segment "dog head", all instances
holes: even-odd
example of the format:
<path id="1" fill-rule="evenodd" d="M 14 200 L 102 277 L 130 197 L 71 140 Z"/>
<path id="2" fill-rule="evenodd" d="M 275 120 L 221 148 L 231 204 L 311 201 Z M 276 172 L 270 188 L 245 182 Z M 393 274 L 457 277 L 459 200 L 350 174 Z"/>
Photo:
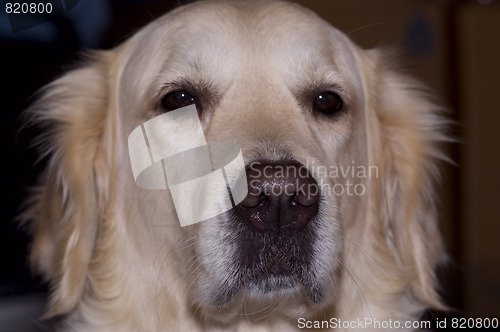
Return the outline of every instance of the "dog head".
<path id="1" fill-rule="evenodd" d="M 236 322 L 243 312 L 248 319 L 323 313 L 345 317 L 369 312 L 398 317 L 414 315 L 426 307 L 440 308 L 433 269 L 444 256 L 437 228 L 432 181 L 437 174 L 436 161 L 442 156 L 437 144 L 444 139 L 439 111 L 418 83 L 392 69 L 383 50 L 364 51 L 316 15 L 296 5 L 275 1 L 237 2 L 205 1 L 181 7 L 149 24 L 118 48 L 93 54 L 86 65 L 67 74 L 51 84 L 29 114 L 48 131 L 40 146 L 49 157 L 47 171 L 30 210 L 34 238 L 32 260 L 54 286 L 49 316 L 80 310 L 84 316 L 98 316 L 98 312 L 113 311 L 115 317 L 124 315 L 154 298 L 156 307 L 174 316 L 189 315 L 203 321 Z M 242 148 L 250 194 L 232 210 L 192 226 L 180 227 L 169 191 L 144 190 L 135 185 L 128 157 L 127 135 L 145 120 L 195 103 L 207 141 L 229 141 Z"/>

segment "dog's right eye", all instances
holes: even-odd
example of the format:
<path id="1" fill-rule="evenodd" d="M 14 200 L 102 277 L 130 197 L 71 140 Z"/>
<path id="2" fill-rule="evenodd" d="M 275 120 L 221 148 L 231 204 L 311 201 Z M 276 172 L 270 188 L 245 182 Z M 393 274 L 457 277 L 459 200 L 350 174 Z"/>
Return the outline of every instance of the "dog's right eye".
<path id="1" fill-rule="evenodd" d="M 321 93 L 316 96 L 313 102 L 313 110 L 318 113 L 321 113 L 329 115 L 333 115 L 339 113 L 343 108 L 343 102 L 340 96 L 336 93 L 327 91 Z"/>
<path id="2" fill-rule="evenodd" d="M 176 91 L 167 94 L 162 98 L 161 104 L 167 111 L 171 111 L 180 108 L 188 106 L 195 103 L 196 101 L 192 95 L 185 91 Z"/>

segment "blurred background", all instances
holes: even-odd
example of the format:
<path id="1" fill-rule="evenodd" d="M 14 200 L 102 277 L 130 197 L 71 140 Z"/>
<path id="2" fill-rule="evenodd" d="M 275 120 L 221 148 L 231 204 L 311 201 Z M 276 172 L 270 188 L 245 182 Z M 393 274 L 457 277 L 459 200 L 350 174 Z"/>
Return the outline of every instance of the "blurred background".
<path id="1" fill-rule="evenodd" d="M 440 223 L 451 258 L 448 266 L 439 271 L 443 286 L 442 294 L 447 303 L 467 317 L 500 317 L 500 219 L 499 214 L 500 200 L 500 0 L 295 0 L 310 8 L 349 36 L 362 47 L 395 46 L 401 50 L 400 64 L 433 89 L 449 111 L 448 116 L 457 124 L 449 130 L 458 142 L 446 148 L 454 164 L 443 164 L 442 182 L 439 188 Z M 36 156 L 26 149 L 31 134 L 18 135 L 19 115 L 29 104 L 34 93 L 41 87 L 75 64 L 81 51 L 90 48 L 107 49 L 116 46 L 139 28 L 168 10 L 191 1 L 179 0 L 71 0 L 57 1 L 33 1 L 53 4 L 53 15 L 43 16 L 6 14 L 6 1 L 0 3 L 0 92 L 2 103 L 0 107 L 0 135 L 2 180 L 0 206 L 0 322 L 14 319 L 27 311 L 37 314 L 45 300 L 46 286 L 28 272 L 26 260 L 28 240 L 13 219 L 21 210 L 21 203 L 28 187 L 33 184 L 43 165 L 35 165 Z M 28 331 L 32 325 L 27 321 L 11 327 L 8 331 Z"/>

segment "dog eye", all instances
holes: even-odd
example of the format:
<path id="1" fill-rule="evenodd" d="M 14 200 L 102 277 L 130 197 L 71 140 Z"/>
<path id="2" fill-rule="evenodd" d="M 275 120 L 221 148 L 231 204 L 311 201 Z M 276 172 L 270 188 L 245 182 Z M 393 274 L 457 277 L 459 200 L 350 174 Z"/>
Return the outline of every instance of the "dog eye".
<path id="1" fill-rule="evenodd" d="M 177 91 L 166 94 L 162 99 L 161 104 L 167 111 L 170 111 L 190 105 L 195 103 L 195 99 L 192 95 L 185 91 Z"/>
<path id="2" fill-rule="evenodd" d="M 329 115 L 335 114 L 342 110 L 343 106 L 343 102 L 340 96 L 333 92 L 325 91 L 316 96 L 313 102 L 313 111 Z"/>

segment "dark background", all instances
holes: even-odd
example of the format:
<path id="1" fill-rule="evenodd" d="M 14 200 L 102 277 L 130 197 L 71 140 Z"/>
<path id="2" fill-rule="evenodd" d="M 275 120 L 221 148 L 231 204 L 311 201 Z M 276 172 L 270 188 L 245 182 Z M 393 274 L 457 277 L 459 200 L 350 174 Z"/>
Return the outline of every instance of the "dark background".
<path id="1" fill-rule="evenodd" d="M 433 88 L 450 110 L 449 117 L 458 123 L 450 131 L 460 142 L 448 147 L 448 153 L 456 165 L 443 165 L 443 182 L 440 188 L 441 227 L 451 256 L 450 264 L 442 271 L 443 295 L 450 306 L 474 317 L 498 317 L 500 313 L 500 222 L 497 209 L 500 202 L 500 160 L 499 156 L 500 132 L 500 109 L 497 97 L 500 93 L 500 1 L 490 0 L 473 1 L 377 0 L 337 0 L 295 0 L 317 12 L 362 46 L 368 48 L 384 45 L 397 45 L 402 51 L 402 64 Z M 30 28 L 30 22 L 18 17 L 16 22 L 9 21 L 1 1 L 0 22 L 0 142 L 2 179 L 0 206 L 0 300 L 8 301 L 24 294 L 44 293 L 47 288 L 28 272 L 26 258 L 28 240 L 15 221 L 28 188 L 35 183 L 35 178 L 43 167 L 43 162 L 35 165 L 36 155 L 26 147 L 35 133 L 28 131 L 18 132 L 20 126 L 19 115 L 29 104 L 34 93 L 73 65 L 80 52 L 88 48 L 107 49 L 116 46 L 139 28 L 168 10 L 191 1 L 117 0 L 74 0 L 64 2 L 67 13 L 43 18 L 47 22 Z M 19 31 L 13 32 L 12 25 Z"/>

